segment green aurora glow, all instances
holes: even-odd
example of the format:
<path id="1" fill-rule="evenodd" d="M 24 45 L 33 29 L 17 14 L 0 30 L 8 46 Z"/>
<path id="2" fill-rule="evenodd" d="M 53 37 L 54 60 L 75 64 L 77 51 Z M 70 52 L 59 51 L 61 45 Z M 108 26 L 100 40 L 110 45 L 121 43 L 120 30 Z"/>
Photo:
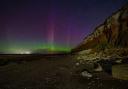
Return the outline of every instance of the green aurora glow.
<path id="1" fill-rule="evenodd" d="M 71 47 L 61 45 L 60 43 L 60 45 L 56 44 L 50 44 L 36 43 L 21 43 L 23 44 L 18 43 L 15 43 L 11 44 L 6 44 L 0 45 L 0 52 L 18 53 L 18 51 L 31 51 L 31 52 L 40 49 L 38 50 L 42 49 L 40 50 L 46 50 L 50 52 L 51 51 L 52 52 L 56 51 L 54 52 L 70 52 L 71 48 Z"/>

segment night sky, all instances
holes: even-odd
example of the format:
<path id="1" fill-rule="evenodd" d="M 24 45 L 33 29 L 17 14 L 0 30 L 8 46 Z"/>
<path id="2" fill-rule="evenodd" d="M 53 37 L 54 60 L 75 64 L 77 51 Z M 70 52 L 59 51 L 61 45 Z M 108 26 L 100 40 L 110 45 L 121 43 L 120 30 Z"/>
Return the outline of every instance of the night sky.
<path id="1" fill-rule="evenodd" d="M 125 4 L 128 0 L 0 0 L 0 52 L 19 53 L 24 52 L 28 53 L 33 50 L 42 49 L 56 51 L 70 51 L 70 49 L 74 47 L 80 43 L 87 35 L 93 31 L 96 26 L 104 22 L 104 20 L 114 12 L 116 11 Z"/>

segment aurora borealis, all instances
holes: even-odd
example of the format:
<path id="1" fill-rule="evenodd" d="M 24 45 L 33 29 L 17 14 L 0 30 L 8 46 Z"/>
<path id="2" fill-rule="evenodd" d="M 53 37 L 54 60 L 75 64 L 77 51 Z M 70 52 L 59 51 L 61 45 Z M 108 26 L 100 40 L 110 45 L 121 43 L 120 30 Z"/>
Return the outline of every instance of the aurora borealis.
<path id="1" fill-rule="evenodd" d="M 53 51 L 70 51 L 70 49 L 74 47 L 80 43 L 84 38 L 86 36 L 91 32 L 93 31 L 93 30 L 96 26 L 104 21 L 106 17 L 107 17 L 122 6 L 128 1 L 126 0 L 76 0 L 4 0 L 0 1 L 0 12 L 1 10 L 0 17 L 0 52 L 8 53 L 15 53 L 19 51 L 17 50 L 22 50 L 31 51 L 39 49 L 45 49 Z"/>

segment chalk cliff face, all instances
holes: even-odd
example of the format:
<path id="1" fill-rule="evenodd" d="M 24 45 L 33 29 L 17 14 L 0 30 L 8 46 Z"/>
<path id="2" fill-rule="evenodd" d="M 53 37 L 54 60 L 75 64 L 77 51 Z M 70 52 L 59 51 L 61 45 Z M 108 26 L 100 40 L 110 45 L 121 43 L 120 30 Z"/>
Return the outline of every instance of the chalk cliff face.
<path id="1" fill-rule="evenodd" d="M 113 16 L 108 17 L 104 22 L 104 23 L 99 26 L 96 28 L 95 28 L 94 32 L 86 37 L 81 44 L 72 50 L 73 52 L 77 52 L 90 49 L 98 50 L 102 50 L 114 48 L 128 48 L 128 4 L 126 5 L 116 12 L 111 15 Z"/>

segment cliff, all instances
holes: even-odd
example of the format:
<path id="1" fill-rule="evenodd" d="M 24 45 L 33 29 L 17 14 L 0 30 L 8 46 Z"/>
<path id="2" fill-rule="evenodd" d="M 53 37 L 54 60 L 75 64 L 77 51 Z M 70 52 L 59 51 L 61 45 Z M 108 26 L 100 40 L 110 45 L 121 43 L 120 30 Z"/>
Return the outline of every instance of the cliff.
<path id="1" fill-rule="evenodd" d="M 104 23 L 95 28 L 95 30 L 83 40 L 84 41 L 80 43 L 82 44 L 79 44 L 76 48 L 72 49 L 72 52 L 78 52 L 90 49 L 97 51 L 100 51 L 112 49 L 127 49 L 128 47 L 128 4 L 127 4 L 124 6 L 116 12 L 114 13 L 105 20 Z"/>

